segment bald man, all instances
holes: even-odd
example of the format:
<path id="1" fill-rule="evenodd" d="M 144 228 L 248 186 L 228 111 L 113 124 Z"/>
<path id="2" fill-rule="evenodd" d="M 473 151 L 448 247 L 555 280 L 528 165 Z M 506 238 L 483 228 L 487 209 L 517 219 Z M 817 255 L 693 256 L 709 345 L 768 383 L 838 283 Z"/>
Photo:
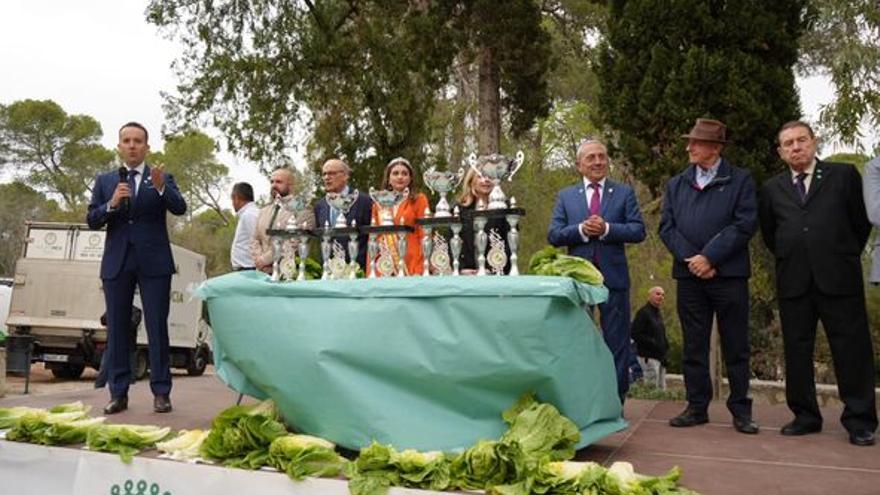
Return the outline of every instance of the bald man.
<path id="1" fill-rule="evenodd" d="M 665 371 L 666 357 L 668 350 L 668 344 L 665 327 L 660 308 L 665 298 L 665 292 L 662 287 L 654 286 L 648 292 L 648 302 L 636 312 L 631 327 L 631 335 L 636 344 L 638 361 L 644 372 L 644 380 L 660 389 L 665 389 Z"/>
<path id="2" fill-rule="evenodd" d="M 297 227 L 311 229 L 315 227 L 315 218 L 311 209 L 307 208 L 295 212 L 289 207 L 293 197 L 292 191 L 294 183 L 293 171 L 285 167 L 279 167 L 272 172 L 270 181 L 271 185 L 270 191 L 273 201 L 262 208 L 257 219 L 251 250 L 255 268 L 266 273 L 271 273 L 274 255 L 274 251 L 271 240 L 266 231 L 270 229 L 282 229 L 286 227 L 289 220 L 295 214 L 295 223 Z M 298 246 L 298 240 L 292 237 L 289 242 L 294 253 Z M 275 198 L 280 199 L 281 205 L 276 205 Z"/>

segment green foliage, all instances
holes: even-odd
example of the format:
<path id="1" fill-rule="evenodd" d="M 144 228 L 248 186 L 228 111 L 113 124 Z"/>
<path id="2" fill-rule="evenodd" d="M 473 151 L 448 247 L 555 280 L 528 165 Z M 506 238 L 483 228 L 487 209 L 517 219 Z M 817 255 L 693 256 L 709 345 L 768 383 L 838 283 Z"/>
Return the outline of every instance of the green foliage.
<path id="1" fill-rule="evenodd" d="M 169 222 L 174 222 L 169 230 L 171 242 L 206 256 L 206 275 L 211 277 L 227 273 L 231 270 L 230 258 L 230 247 L 235 234 L 236 222 L 224 223 L 214 210 L 206 210 L 188 220 L 169 217 Z M 226 215 L 233 219 L 231 212 L 226 211 Z"/>
<path id="2" fill-rule="evenodd" d="M 593 263 L 583 258 L 564 254 L 563 250 L 548 245 L 534 254 L 529 261 L 529 273 L 534 275 L 557 276 L 567 276 L 585 284 L 600 285 L 605 281 L 603 275 Z"/>
<path id="3" fill-rule="evenodd" d="M 273 401 L 267 400 L 258 404 L 245 406 L 238 405 L 225 409 L 214 418 L 210 432 L 200 447 L 200 453 L 207 459 L 219 461 L 229 466 L 250 469 L 257 469 L 269 463 L 269 448 L 273 441 L 287 433 L 284 425 L 281 421 Z"/>
<path id="4" fill-rule="evenodd" d="M 679 0 L 672 2 L 640 2 L 616 0 L 610 2 L 608 25 L 601 47 L 596 70 L 599 80 L 598 116 L 603 124 L 614 131 L 612 143 L 623 155 L 635 174 L 654 195 L 658 194 L 665 178 L 679 171 L 687 161 L 681 136 L 688 131 L 697 117 L 712 117 L 724 121 L 735 144 L 724 151 L 734 163 L 751 170 L 759 182 L 777 168 L 778 160 L 775 150 L 775 131 L 781 123 L 799 116 L 798 100 L 792 68 L 797 60 L 799 38 L 806 28 L 806 0 L 763 2 L 752 0 L 707 3 L 694 0 Z"/>
<path id="5" fill-rule="evenodd" d="M 276 438 L 269 446 L 269 464 L 286 473 L 292 480 L 300 480 L 307 476 L 316 477 L 336 477 L 343 471 L 347 461 L 336 453 L 334 444 L 324 439 L 307 435 L 295 435 L 291 434 Z"/>
<path id="6" fill-rule="evenodd" d="M 133 456 L 146 449 L 153 447 L 157 443 L 169 436 L 171 432 L 170 428 L 147 425 L 109 424 L 100 424 L 88 429 L 86 444 L 90 450 L 97 451 L 118 453 L 123 462 L 131 463 Z"/>
<path id="7" fill-rule="evenodd" d="M 26 232 L 25 221 L 42 221 L 56 219 L 59 211 L 57 204 L 29 186 L 20 182 L 13 182 L 6 184 L 0 184 L 0 242 L 0 275 L 11 276 L 14 270 L 16 261 L 22 253 Z"/>
<path id="8" fill-rule="evenodd" d="M 820 119 L 824 127 L 846 144 L 861 149 L 860 136 L 860 125 L 866 122 L 874 129 L 880 126 L 880 10 L 875 0 L 811 0 L 810 24 L 808 32 L 800 39 L 802 55 L 799 69 L 805 76 L 820 72 L 829 75 L 835 90 L 836 99 L 821 109 Z"/>
<path id="9" fill-rule="evenodd" d="M 101 125 L 93 118 L 86 115 L 69 115 L 56 103 L 50 100 L 37 101 L 28 99 L 0 106 L 0 168 L 11 171 L 25 183 L 41 191 L 59 195 L 68 211 L 80 209 L 87 199 L 87 193 L 96 174 L 105 170 L 114 157 L 114 153 L 99 144 L 102 134 Z"/>
<path id="10" fill-rule="evenodd" d="M 229 168 L 217 161 L 215 154 L 217 146 L 214 140 L 202 132 L 194 130 L 188 130 L 180 134 L 167 137 L 163 152 L 155 153 L 149 157 L 152 164 L 165 163 L 167 171 L 173 175 L 181 193 L 187 201 L 189 211 L 197 211 L 203 208 L 213 210 L 226 225 L 230 222 L 229 214 L 223 210 L 221 203 L 230 193 Z"/>

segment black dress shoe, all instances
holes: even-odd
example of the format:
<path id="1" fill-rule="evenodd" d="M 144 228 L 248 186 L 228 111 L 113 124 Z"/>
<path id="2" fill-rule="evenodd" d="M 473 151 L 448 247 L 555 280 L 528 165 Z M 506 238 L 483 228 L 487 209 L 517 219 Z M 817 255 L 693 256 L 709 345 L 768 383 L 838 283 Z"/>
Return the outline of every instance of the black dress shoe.
<path id="1" fill-rule="evenodd" d="M 127 409 L 128 403 L 127 397 L 121 397 L 119 398 L 114 398 L 107 404 L 103 410 L 104 414 L 109 415 L 115 414 L 123 411 Z"/>
<path id="2" fill-rule="evenodd" d="M 849 440 L 851 444 L 858 446 L 869 446 L 874 445 L 875 441 L 874 435 L 871 431 L 867 430 L 855 430 L 849 433 Z"/>
<path id="3" fill-rule="evenodd" d="M 733 425 L 736 431 L 746 434 L 756 434 L 759 432 L 759 428 L 758 424 L 748 417 L 733 417 Z"/>
<path id="4" fill-rule="evenodd" d="M 705 411 L 700 411 L 692 409 L 685 409 L 681 414 L 669 420 L 669 425 L 673 427 L 689 427 L 707 423 L 709 422 L 708 415 Z"/>
<path id="5" fill-rule="evenodd" d="M 172 406 L 168 395 L 156 395 L 154 399 L 154 411 L 158 413 L 166 413 L 172 411 Z"/>
<path id="6" fill-rule="evenodd" d="M 808 434 L 821 432 L 822 428 L 821 423 L 813 423 L 799 422 L 798 420 L 794 420 L 783 426 L 780 432 L 782 435 L 789 436 L 800 436 Z"/>

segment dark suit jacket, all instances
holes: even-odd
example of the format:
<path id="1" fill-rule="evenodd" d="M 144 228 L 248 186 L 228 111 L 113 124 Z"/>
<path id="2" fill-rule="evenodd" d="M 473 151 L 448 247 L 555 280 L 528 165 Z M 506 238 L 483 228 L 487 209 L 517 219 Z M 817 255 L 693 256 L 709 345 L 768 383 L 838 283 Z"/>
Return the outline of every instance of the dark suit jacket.
<path id="1" fill-rule="evenodd" d="M 372 199 L 366 194 L 358 192 L 358 197 L 354 204 L 345 216 L 347 225 L 350 225 L 352 220 L 355 220 L 358 227 L 363 226 L 370 226 L 372 217 Z M 317 228 L 323 228 L 328 221 L 332 228 L 334 219 L 329 219 L 329 205 L 323 197 L 314 205 L 314 211 Z M 358 239 L 359 243 L 358 250 L 357 262 L 365 272 L 366 270 L 366 257 L 368 236 L 362 234 Z M 348 238 L 335 239 L 345 249 L 347 258 L 347 252 Z"/>
<path id="2" fill-rule="evenodd" d="M 120 208 L 107 212 L 107 206 L 119 181 L 119 175 L 116 170 L 98 175 L 93 188 L 91 201 L 88 208 L 87 221 L 89 227 L 96 230 L 106 225 L 107 231 L 105 246 L 100 275 L 102 279 L 113 279 L 118 275 L 128 250 L 133 248 L 140 274 L 147 276 L 171 275 L 175 271 L 166 224 L 166 211 L 179 216 L 186 212 L 186 204 L 170 174 L 165 174 L 165 185 L 164 192 L 161 196 L 151 182 L 150 167 L 146 165 L 141 179 L 137 196 L 131 199 L 131 207 L 127 210 Z"/>
<path id="3" fill-rule="evenodd" d="M 768 180 L 762 190 L 759 211 L 761 231 L 765 243 L 775 257 L 778 297 L 783 298 L 797 297 L 805 294 L 813 280 L 820 292 L 831 295 L 854 295 L 864 291 L 860 255 L 866 244 L 871 227 L 866 214 L 860 175 L 853 165 L 818 161 L 806 198 L 802 205 L 788 169 Z"/>
<path id="4" fill-rule="evenodd" d="M 604 277 L 606 286 L 610 289 L 619 290 L 628 289 L 630 285 L 627 261 L 624 247 L 625 243 L 638 243 L 645 239 L 645 227 L 633 189 L 627 185 L 606 179 L 601 198 L 601 208 L 600 215 L 610 226 L 609 234 L 602 240 L 593 239 L 585 243 L 580 233 L 580 223 L 589 217 L 589 210 L 586 200 L 583 181 L 575 185 L 562 190 L 557 196 L 548 233 L 548 242 L 556 247 L 567 246 L 569 254 L 581 257 L 592 261 L 594 252 L 598 250 L 599 269 Z"/>
<path id="5" fill-rule="evenodd" d="M 730 164 L 726 159 L 722 159 L 715 178 L 701 190 L 695 180 L 696 166 L 691 165 L 668 181 L 664 201 L 659 230 L 661 239 L 673 256 L 673 278 L 696 278 L 688 269 L 685 259 L 698 254 L 706 256 L 717 271 L 717 277 L 748 278 L 750 274 L 749 241 L 757 229 L 757 207 L 754 181 L 748 171 Z"/>

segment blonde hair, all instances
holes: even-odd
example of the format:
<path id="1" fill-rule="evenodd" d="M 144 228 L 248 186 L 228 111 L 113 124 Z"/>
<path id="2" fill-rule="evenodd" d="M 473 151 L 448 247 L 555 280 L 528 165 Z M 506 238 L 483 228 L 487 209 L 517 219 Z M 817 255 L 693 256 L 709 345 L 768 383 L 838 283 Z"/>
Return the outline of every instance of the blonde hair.
<path id="1" fill-rule="evenodd" d="M 474 192 L 474 184 L 479 178 L 479 174 L 472 168 L 468 168 L 462 183 L 463 185 L 462 190 L 457 199 L 458 203 L 462 206 L 468 207 L 475 203 L 478 198 Z"/>

